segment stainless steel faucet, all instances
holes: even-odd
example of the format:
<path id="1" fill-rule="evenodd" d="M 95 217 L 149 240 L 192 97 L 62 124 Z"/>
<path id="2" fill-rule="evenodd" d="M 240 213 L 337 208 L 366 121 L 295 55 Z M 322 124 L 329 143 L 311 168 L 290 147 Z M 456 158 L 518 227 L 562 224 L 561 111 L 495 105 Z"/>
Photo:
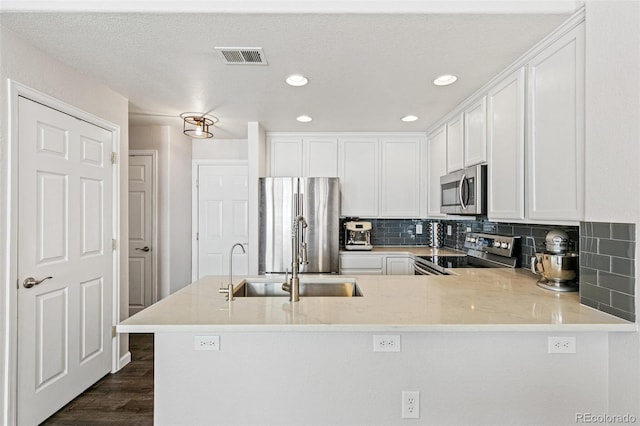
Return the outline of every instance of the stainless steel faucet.
<path id="1" fill-rule="evenodd" d="M 219 291 L 220 293 L 227 294 L 227 301 L 234 301 L 233 292 L 233 281 L 232 277 L 233 267 L 233 255 L 234 249 L 238 246 L 241 248 L 243 253 L 246 253 L 244 246 L 245 243 L 235 243 L 231 248 L 229 258 L 229 282 L 227 288 L 221 288 Z"/>
<path id="2" fill-rule="evenodd" d="M 295 302 L 299 302 L 299 265 L 308 263 L 307 249 L 307 245 L 304 241 L 304 237 L 300 239 L 300 224 L 304 230 L 308 225 L 303 215 L 299 215 L 293 219 L 292 228 L 292 272 L 290 281 L 284 283 L 282 287 L 285 291 L 290 292 L 290 301 Z"/>

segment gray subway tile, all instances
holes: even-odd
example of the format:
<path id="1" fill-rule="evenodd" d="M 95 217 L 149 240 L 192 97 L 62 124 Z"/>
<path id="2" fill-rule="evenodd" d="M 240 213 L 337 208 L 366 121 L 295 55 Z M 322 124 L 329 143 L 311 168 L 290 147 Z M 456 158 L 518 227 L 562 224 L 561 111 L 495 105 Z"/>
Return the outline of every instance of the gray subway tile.
<path id="1" fill-rule="evenodd" d="M 631 242 L 626 241 L 605 239 L 600 239 L 599 244 L 599 253 L 602 254 L 631 259 L 633 259 L 635 254 L 635 244 Z"/>
<path id="2" fill-rule="evenodd" d="M 580 240 L 580 252 L 583 252 L 598 253 L 598 240 L 597 238 L 589 237 L 581 237 Z"/>
<path id="3" fill-rule="evenodd" d="M 598 283 L 597 271 L 593 269 L 590 268 L 580 267 L 580 283 L 587 283 L 595 285 L 599 284 Z"/>
<path id="4" fill-rule="evenodd" d="M 605 238 L 611 238 L 611 228 L 610 223 L 597 222 L 593 222 L 592 225 L 592 234 L 594 237 Z"/>
<path id="5" fill-rule="evenodd" d="M 584 297 L 597 302 L 610 305 L 611 303 L 611 291 L 605 288 L 583 282 L 581 282 L 579 288 L 581 298 Z"/>
<path id="6" fill-rule="evenodd" d="M 597 309 L 604 312 L 615 316 L 631 322 L 635 322 L 636 315 L 635 314 L 611 307 L 611 306 L 601 304 Z"/>
<path id="7" fill-rule="evenodd" d="M 579 226 L 581 236 L 589 237 L 593 237 L 593 229 L 592 222 L 580 222 L 580 228 Z"/>
<path id="8" fill-rule="evenodd" d="M 626 277 L 621 275 L 612 274 L 607 272 L 598 272 L 598 285 L 613 290 L 631 295 L 634 295 L 635 291 L 635 279 L 630 277 Z"/>
<path id="9" fill-rule="evenodd" d="M 589 268 L 596 269 L 602 271 L 610 271 L 610 257 L 608 256 L 591 253 L 581 253 L 579 257 L 580 265 Z"/>
<path id="10" fill-rule="evenodd" d="M 611 307 L 622 310 L 626 312 L 635 313 L 635 298 L 627 294 L 620 293 L 613 291 L 611 293 Z"/>
<path id="11" fill-rule="evenodd" d="M 631 241 L 635 241 L 635 224 L 617 223 L 611 223 L 611 238 L 613 239 Z"/>
<path id="12" fill-rule="evenodd" d="M 635 261 L 631 259 L 620 258 L 616 257 L 611 257 L 611 267 L 610 269 L 612 273 L 633 277 L 635 276 Z"/>
<path id="13" fill-rule="evenodd" d="M 581 295 L 580 298 L 580 303 L 591 307 L 595 309 L 598 309 L 599 307 L 599 303 L 590 299 L 586 298 Z"/>

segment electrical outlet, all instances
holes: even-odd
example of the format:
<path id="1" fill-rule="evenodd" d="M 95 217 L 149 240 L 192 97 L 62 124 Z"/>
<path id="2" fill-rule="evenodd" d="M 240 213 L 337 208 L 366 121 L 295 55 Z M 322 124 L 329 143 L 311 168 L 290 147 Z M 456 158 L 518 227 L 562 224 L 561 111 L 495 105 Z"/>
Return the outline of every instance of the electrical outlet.
<path id="1" fill-rule="evenodd" d="M 415 231 L 416 235 L 421 235 L 423 232 L 423 225 L 419 223 L 420 224 L 416 224 L 416 226 Z"/>
<path id="2" fill-rule="evenodd" d="M 209 335 L 207 336 L 194 336 L 194 350 L 201 351 L 220 351 L 220 336 L 214 335 Z"/>
<path id="3" fill-rule="evenodd" d="M 576 337 L 566 337 L 548 336 L 548 353 L 552 354 L 553 353 L 567 354 L 572 353 L 576 353 Z"/>
<path id="4" fill-rule="evenodd" d="M 373 335 L 373 352 L 401 352 L 400 341 L 400 335 Z"/>
<path id="5" fill-rule="evenodd" d="M 415 419 L 420 418 L 420 391 L 402 391 L 402 418 L 413 418 Z"/>

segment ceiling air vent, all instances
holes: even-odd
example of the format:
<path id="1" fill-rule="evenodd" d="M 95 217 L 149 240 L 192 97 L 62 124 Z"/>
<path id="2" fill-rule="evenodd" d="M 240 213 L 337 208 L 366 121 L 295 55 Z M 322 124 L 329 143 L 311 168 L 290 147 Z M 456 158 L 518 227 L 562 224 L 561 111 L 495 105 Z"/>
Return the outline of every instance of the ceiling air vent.
<path id="1" fill-rule="evenodd" d="M 214 47 L 221 55 L 225 64 L 232 65 L 240 64 L 241 65 L 266 65 L 267 61 L 262 48 L 249 48 L 227 47 Z"/>

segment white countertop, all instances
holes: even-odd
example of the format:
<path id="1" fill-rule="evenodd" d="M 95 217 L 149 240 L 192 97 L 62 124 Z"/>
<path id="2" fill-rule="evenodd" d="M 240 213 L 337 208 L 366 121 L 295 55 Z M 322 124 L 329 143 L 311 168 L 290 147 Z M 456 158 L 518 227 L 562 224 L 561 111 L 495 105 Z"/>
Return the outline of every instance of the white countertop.
<path id="1" fill-rule="evenodd" d="M 360 254 L 369 253 L 390 255 L 397 254 L 408 254 L 416 256 L 429 256 L 433 255 L 452 256 L 466 256 L 465 252 L 443 247 L 441 248 L 434 248 L 427 246 L 375 246 L 370 250 L 348 250 L 344 249 L 340 250 L 340 254 Z"/>
<path id="2" fill-rule="evenodd" d="M 204 332 L 315 331 L 321 332 L 340 331 L 618 331 L 637 331 L 637 325 L 580 304 L 577 293 L 556 293 L 536 287 L 537 277 L 523 269 L 453 269 L 457 275 L 439 276 L 388 275 L 384 276 L 355 276 L 364 297 L 303 297 L 298 303 L 290 303 L 286 297 L 242 297 L 228 303 L 218 289 L 229 277 L 205 277 L 133 316 L 117 325 L 117 332 Z M 236 285 L 245 277 L 233 277 Z"/>

